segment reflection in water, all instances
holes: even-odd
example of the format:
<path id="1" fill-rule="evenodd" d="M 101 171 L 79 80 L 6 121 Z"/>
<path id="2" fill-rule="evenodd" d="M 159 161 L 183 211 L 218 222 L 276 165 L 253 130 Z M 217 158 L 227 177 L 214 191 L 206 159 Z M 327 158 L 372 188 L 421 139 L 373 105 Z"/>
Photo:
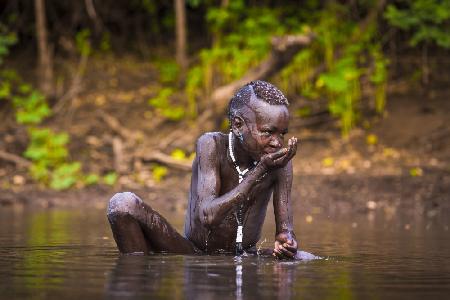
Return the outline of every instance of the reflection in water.
<path id="1" fill-rule="evenodd" d="M 236 298 L 239 300 L 243 299 L 242 298 L 242 257 L 236 257 L 235 259 L 236 267 L 235 265 L 236 271 Z"/>
<path id="2" fill-rule="evenodd" d="M 215 256 L 191 256 L 160 255 L 156 256 L 120 256 L 117 260 L 115 266 L 109 274 L 106 286 L 106 294 L 109 298 L 138 297 L 145 295 L 151 295 L 157 298 L 165 298 L 169 296 L 177 298 L 194 299 L 232 298 L 237 299 L 245 299 L 261 297 L 269 297 L 279 299 L 289 299 L 292 294 L 292 285 L 295 280 L 298 266 L 309 262 L 278 261 L 272 258 L 251 256 L 247 257 Z"/>
<path id="3" fill-rule="evenodd" d="M 441 219 L 437 222 L 396 218 L 387 220 L 377 215 L 369 220 L 366 215 L 360 215 L 346 221 L 314 218 L 313 224 L 300 221 L 296 231 L 301 246 L 310 252 L 333 257 L 309 262 L 295 261 L 279 261 L 270 257 L 194 256 L 161 255 L 147 256 L 119 256 L 103 211 L 62 211 L 58 210 L 36 211 L 18 210 L 0 207 L 0 299 L 116 298 L 187 299 L 252 299 L 256 298 L 295 299 L 363 299 L 367 298 L 442 299 L 450 295 L 450 241 L 448 233 L 448 219 Z M 263 237 L 273 237 L 273 222 L 269 222 L 263 232 Z M 182 217 L 178 227 L 182 227 Z"/>
<path id="4" fill-rule="evenodd" d="M 56 266 L 51 264 L 50 262 L 64 261 L 67 254 L 66 247 L 58 247 L 58 249 L 50 252 L 47 246 L 56 244 L 61 245 L 65 245 L 69 244 L 70 239 L 68 227 L 70 226 L 72 214 L 67 211 L 52 211 L 51 213 L 39 212 L 32 215 L 29 219 L 29 223 L 27 226 L 27 248 L 35 250 L 29 251 L 21 263 L 25 276 L 24 287 L 29 288 L 45 285 L 63 285 L 63 276 L 51 276 L 55 271 Z M 60 272 L 65 272 L 61 268 Z"/>

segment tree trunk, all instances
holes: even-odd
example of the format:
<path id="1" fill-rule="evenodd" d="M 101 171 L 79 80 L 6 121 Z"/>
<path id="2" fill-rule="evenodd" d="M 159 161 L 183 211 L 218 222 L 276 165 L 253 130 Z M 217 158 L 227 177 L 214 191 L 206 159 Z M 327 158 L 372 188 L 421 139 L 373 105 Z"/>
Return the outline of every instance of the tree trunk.
<path id="1" fill-rule="evenodd" d="M 176 60 L 181 69 L 183 74 L 186 70 L 187 66 L 186 41 L 186 9 L 184 0 L 174 0 L 175 11 L 176 21 Z"/>
<path id="2" fill-rule="evenodd" d="M 93 0 L 85 0 L 85 4 L 86 10 L 90 19 L 91 19 L 94 24 L 94 28 L 95 34 L 97 37 L 101 35 L 100 34 L 102 30 L 102 22 L 97 13 L 95 7 Z"/>
<path id="3" fill-rule="evenodd" d="M 48 44 L 47 37 L 46 19 L 45 8 L 45 0 L 35 0 L 35 9 L 36 31 L 37 37 L 38 57 L 39 67 L 38 65 L 39 79 L 39 85 L 42 92 L 47 96 L 52 96 L 54 92 L 54 88 L 53 63 L 52 58 L 51 51 Z"/>

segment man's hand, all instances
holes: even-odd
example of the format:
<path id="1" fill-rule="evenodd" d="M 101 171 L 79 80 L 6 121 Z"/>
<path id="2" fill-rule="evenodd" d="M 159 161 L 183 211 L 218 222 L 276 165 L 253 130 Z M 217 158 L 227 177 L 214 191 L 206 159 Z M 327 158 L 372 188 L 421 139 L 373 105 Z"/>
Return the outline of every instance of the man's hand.
<path id="1" fill-rule="evenodd" d="M 284 167 L 293 157 L 296 153 L 297 147 L 297 138 L 293 137 L 288 140 L 288 147 L 282 148 L 276 152 L 268 154 L 266 154 L 261 157 L 261 161 L 267 169 L 271 169 L 280 168 Z"/>
<path id="2" fill-rule="evenodd" d="M 281 233 L 276 236 L 275 240 L 273 253 L 272 255 L 280 259 L 291 259 L 295 258 L 296 252 L 297 254 L 298 245 L 294 235 L 292 233 L 288 232 L 286 233 Z"/>

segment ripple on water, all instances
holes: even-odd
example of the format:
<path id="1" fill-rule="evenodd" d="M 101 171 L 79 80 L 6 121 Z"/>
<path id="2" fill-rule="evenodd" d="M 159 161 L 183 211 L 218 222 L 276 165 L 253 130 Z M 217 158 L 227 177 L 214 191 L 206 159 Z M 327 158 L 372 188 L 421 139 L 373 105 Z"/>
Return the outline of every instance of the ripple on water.
<path id="1" fill-rule="evenodd" d="M 296 231 L 307 251 L 323 256 L 322 260 L 292 261 L 277 260 L 269 257 L 197 256 L 167 255 L 139 256 L 119 256 L 103 212 L 89 215 L 67 212 L 60 214 L 52 212 L 24 213 L 19 221 L 0 210 L 0 270 L 0 293 L 5 299 L 52 298 L 102 298 L 126 296 L 136 298 L 152 295 L 156 298 L 210 298 L 219 299 L 240 298 L 244 299 L 265 298 L 320 298 L 372 298 L 445 299 L 450 292 L 450 241 L 446 231 L 425 234 L 415 225 L 406 233 L 400 225 L 388 230 L 359 221 L 357 229 L 350 230 L 351 224 L 314 219 L 315 227 L 300 227 Z M 264 232 L 264 236 L 271 236 L 273 232 Z"/>

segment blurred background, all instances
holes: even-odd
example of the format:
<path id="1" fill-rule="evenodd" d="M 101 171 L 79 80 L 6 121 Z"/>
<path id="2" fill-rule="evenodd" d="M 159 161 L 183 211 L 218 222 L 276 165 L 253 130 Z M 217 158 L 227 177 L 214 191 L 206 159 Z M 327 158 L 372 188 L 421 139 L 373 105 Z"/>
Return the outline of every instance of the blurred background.
<path id="1" fill-rule="evenodd" d="M 179 299 L 185 298 L 244 299 L 265 298 L 396 299 L 444 299 L 449 294 L 450 160 L 450 0 L 248 0 L 118 0 L 114 1 L 0 0 L 0 270 L 0 299 L 34 299 L 126 296 Z M 230 256 L 178 256 L 120 257 L 104 212 L 109 198 L 117 191 L 133 191 L 168 219 L 177 230 L 182 233 L 196 140 L 204 131 L 229 131 L 226 113 L 228 101 L 239 87 L 258 78 L 279 86 L 289 99 L 290 125 L 288 136 L 298 136 L 300 143 L 294 162 L 292 201 L 295 229 L 301 249 L 326 258 L 315 262 L 285 262 L 251 257 L 237 260 Z M 274 210 L 270 204 L 258 247 L 273 247 Z"/>
<path id="2" fill-rule="evenodd" d="M 252 80 L 263 79 L 275 84 L 285 93 L 290 102 L 291 121 L 289 134 L 300 139 L 300 148 L 294 160 L 295 176 L 292 196 L 301 203 L 307 222 L 311 222 L 315 214 L 381 210 L 388 216 L 402 209 L 433 218 L 449 205 L 450 183 L 449 119 L 450 35 L 450 0 L 376 1 L 371 0 L 327 1 L 314 0 L 292 1 L 191 0 L 157 1 L 147 0 L 113 1 L 85 0 L 81 1 L 17 0 L 0 2 L 0 200 L 1 204 L 28 203 L 44 206 L 77 206 L 91 204 L 103 207 L 114 191 L 132 190 L 154 205 L 181 212 L 185 209 L 190 180 L 190 170 L 196 138 L 205 131 L 227 131 L 226 109 L 229 99 L 239 87 Z"/>

